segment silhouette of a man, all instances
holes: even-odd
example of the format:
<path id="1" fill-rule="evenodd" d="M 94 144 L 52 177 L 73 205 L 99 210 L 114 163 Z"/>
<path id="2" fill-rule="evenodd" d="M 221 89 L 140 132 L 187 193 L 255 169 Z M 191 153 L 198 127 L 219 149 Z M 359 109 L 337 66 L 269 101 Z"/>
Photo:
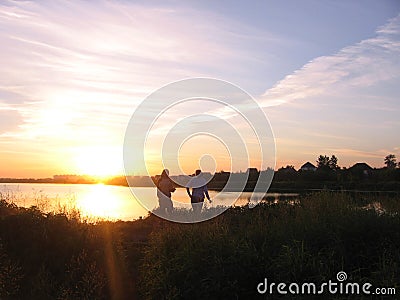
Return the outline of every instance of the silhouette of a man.
<path id="1" fill-rule="evenodd" d="M 211 204 L 211 200 L 208 191 L 205 178 L 201 175 L 201 170 L 196 170 L 195 175 L 195 177 L 194 177 L 189 181 L 188 186 L 186 189 L 188 194 L 191 199 L 191 203 L 193 211 L 195 214 L 199 214 L 201 212 L 203 205 L 205 197 L 207 197 L 208 200 Z M 192 188 L 192 192 L 190 192 L 190 188 Z"/>

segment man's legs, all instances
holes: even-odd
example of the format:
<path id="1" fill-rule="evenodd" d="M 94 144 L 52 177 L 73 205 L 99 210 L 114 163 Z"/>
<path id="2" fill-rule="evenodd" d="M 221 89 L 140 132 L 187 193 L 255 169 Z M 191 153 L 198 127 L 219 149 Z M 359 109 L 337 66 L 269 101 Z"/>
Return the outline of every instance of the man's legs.
<path id="1" fill-rule="evenodd" d="M 204 202 L 199 202 L 195 203 L 192 203 L 193 212 L 196 214 L 200 214 L 202 209 L 203 205 Z"/>
<path id="2" fill-rule="evenodd" d="M 169 199 L 168 203 L 167 201 L 166 210 L 168 215 L 171 215 L 173 211 L 173 204 L 171 199 Z"/>
<path id="3" fill-rule="evenodd" d="M 162 196 L 164 197 L 160 197 L 159 200 L 160 211 L 161 215 L 169 215 L 172 213 L 173 209 L 173 207 L 172 200 L 166 196 Z"/>
<path id="4" fill-rule="evenodd" d="M 191 201 L 193 212 L 196 214 L 200 214 L 203 206 L 204 201 L 205 200 L 197 197 L 193 197 L 193 195 Z"/>

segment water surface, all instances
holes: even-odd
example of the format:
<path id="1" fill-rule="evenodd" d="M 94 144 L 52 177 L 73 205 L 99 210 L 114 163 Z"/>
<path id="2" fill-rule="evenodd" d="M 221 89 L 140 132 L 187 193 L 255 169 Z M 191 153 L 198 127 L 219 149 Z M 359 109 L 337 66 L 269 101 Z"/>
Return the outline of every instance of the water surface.
<path id="1" fill-rule="evenodd" d="M 83 217 L 94 218 L 101 218 L 113 220 L 132 220 L 147 216 L 148 212 L 138 201 L 133 195 L 128 187 L 97 184 L 64 184 L 10 183 L 4 183 L 0 185 L 0 193 L 18 206 L 26 207 L 35 206 L 46 212 L 51 212 L 70 211 L 73 209 L 77 209 Z M 236 205 L 246 205 L 252 193 L 247 192 L 243 193 L 209 191 L 210 195 L 213 200 L 212 204 L 205 202 L 207 207 L 221 205 L 225 206 Z M 174 207 L 183 207 L 191 202 L 185 189 L 179 188 L 173 193 Z M 139 188 L 140 193 L 150 200 L 149 202 L 154 203 L 150 209 L 154 209 L 157 205 L 156 188 L 148 187 Z M 280 194 L 268 194 L 276 197 Z M 257 195 L 262 198 L 264 194 Z"/>

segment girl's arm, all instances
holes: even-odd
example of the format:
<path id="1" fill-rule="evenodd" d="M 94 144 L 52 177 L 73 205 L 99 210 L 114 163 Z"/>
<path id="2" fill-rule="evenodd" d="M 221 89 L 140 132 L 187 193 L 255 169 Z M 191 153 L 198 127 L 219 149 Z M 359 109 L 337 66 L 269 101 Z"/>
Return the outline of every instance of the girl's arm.
<path id="1" fill-rule="evenodd" d="M 207 199 L 211 202 L 210 197 L 209 195 L 207 186 L 205 184 L 204 189 L 204 193 Z"/>

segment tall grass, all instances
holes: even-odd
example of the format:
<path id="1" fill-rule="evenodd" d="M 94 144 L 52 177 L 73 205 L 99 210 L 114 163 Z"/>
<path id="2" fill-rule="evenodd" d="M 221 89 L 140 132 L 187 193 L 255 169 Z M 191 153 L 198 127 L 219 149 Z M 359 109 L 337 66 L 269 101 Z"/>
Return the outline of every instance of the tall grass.
<path id="1" fill-rule="evenodd" d="M 379 215 L 375 211 L 361 208 L 357 200 L 345 194 L 318 193 L 304 197 L 297 206 L 286 203 L 262 204 L 253 209 L 242 207 L 231 209 L 219 217 L 208 222 L 186 225 L 172 224 L 152 234 L 141 268 L 142 280 L 140 285 L 143 299 L 152 299 L 162 298 L 169 299 L 220 299 L 253 298 L 258 296 L 256 286 L 266 277 L 275 282 L 311 282 L 320 283 L 336 279 L 336 274 L 343 269 L 348 275 L 352 282 L 370 282 L 375 286 L 398 287 L 400 280 L 398 269 L 400 262 L 400 217 L 395 213 Z M 391 210 L 399 211 L 399 203 L 391 199 Z"/>
<path id="2" fill-rule="evenodd" d="M 374 196 L 370 199 L 338 193 L 317 193 L 303 197 L 297 202 L 263 203 L 252 209 L 245 207 L 236 207 L 211 220 L 194 224 L 181 224 L 165 221 L 151 214 L 145 219 L 132 222 L 104 222 L 88 223 L 80 217 L 79 212 L 72 214 L 65 211 L 54 213 L 45 213 L 36 207 L 20 208 L 3 196 L 0 200 L 0 299 L 225 299 L 251 299 L 259 296 L 255 287 L 266 277 L 272 282 L 324 282 L 330 279 L 334 280 L 339 271 L 345 271 L 352 282 L 369 282 L 375 286 L 399 288 L 400 246 L 400 199 Z M 375 210 L 377 206 L 370 203 L 379 203 L 380 211 Z M 176 211 L 183 216 L 186 212 Z M 314 299 L 308 295 L 304 299 Z"/>
<path id="3" fill-rule="evenodd" d="M 101 256 L 102 237 L 96 233 L 96 229 L 90 224 L 82 223 L 75 217 L 61 213 L 44 213 L 36 207 L 26 208 L 18 207 L 3 196 L 0 202 L 0 299 L 69 299 L 73 298 L 88 299 L 105 299 L 107 294 L 104 278 L 96 256 Z M 90 257 L 85 253 L 91 253 Z"/>

